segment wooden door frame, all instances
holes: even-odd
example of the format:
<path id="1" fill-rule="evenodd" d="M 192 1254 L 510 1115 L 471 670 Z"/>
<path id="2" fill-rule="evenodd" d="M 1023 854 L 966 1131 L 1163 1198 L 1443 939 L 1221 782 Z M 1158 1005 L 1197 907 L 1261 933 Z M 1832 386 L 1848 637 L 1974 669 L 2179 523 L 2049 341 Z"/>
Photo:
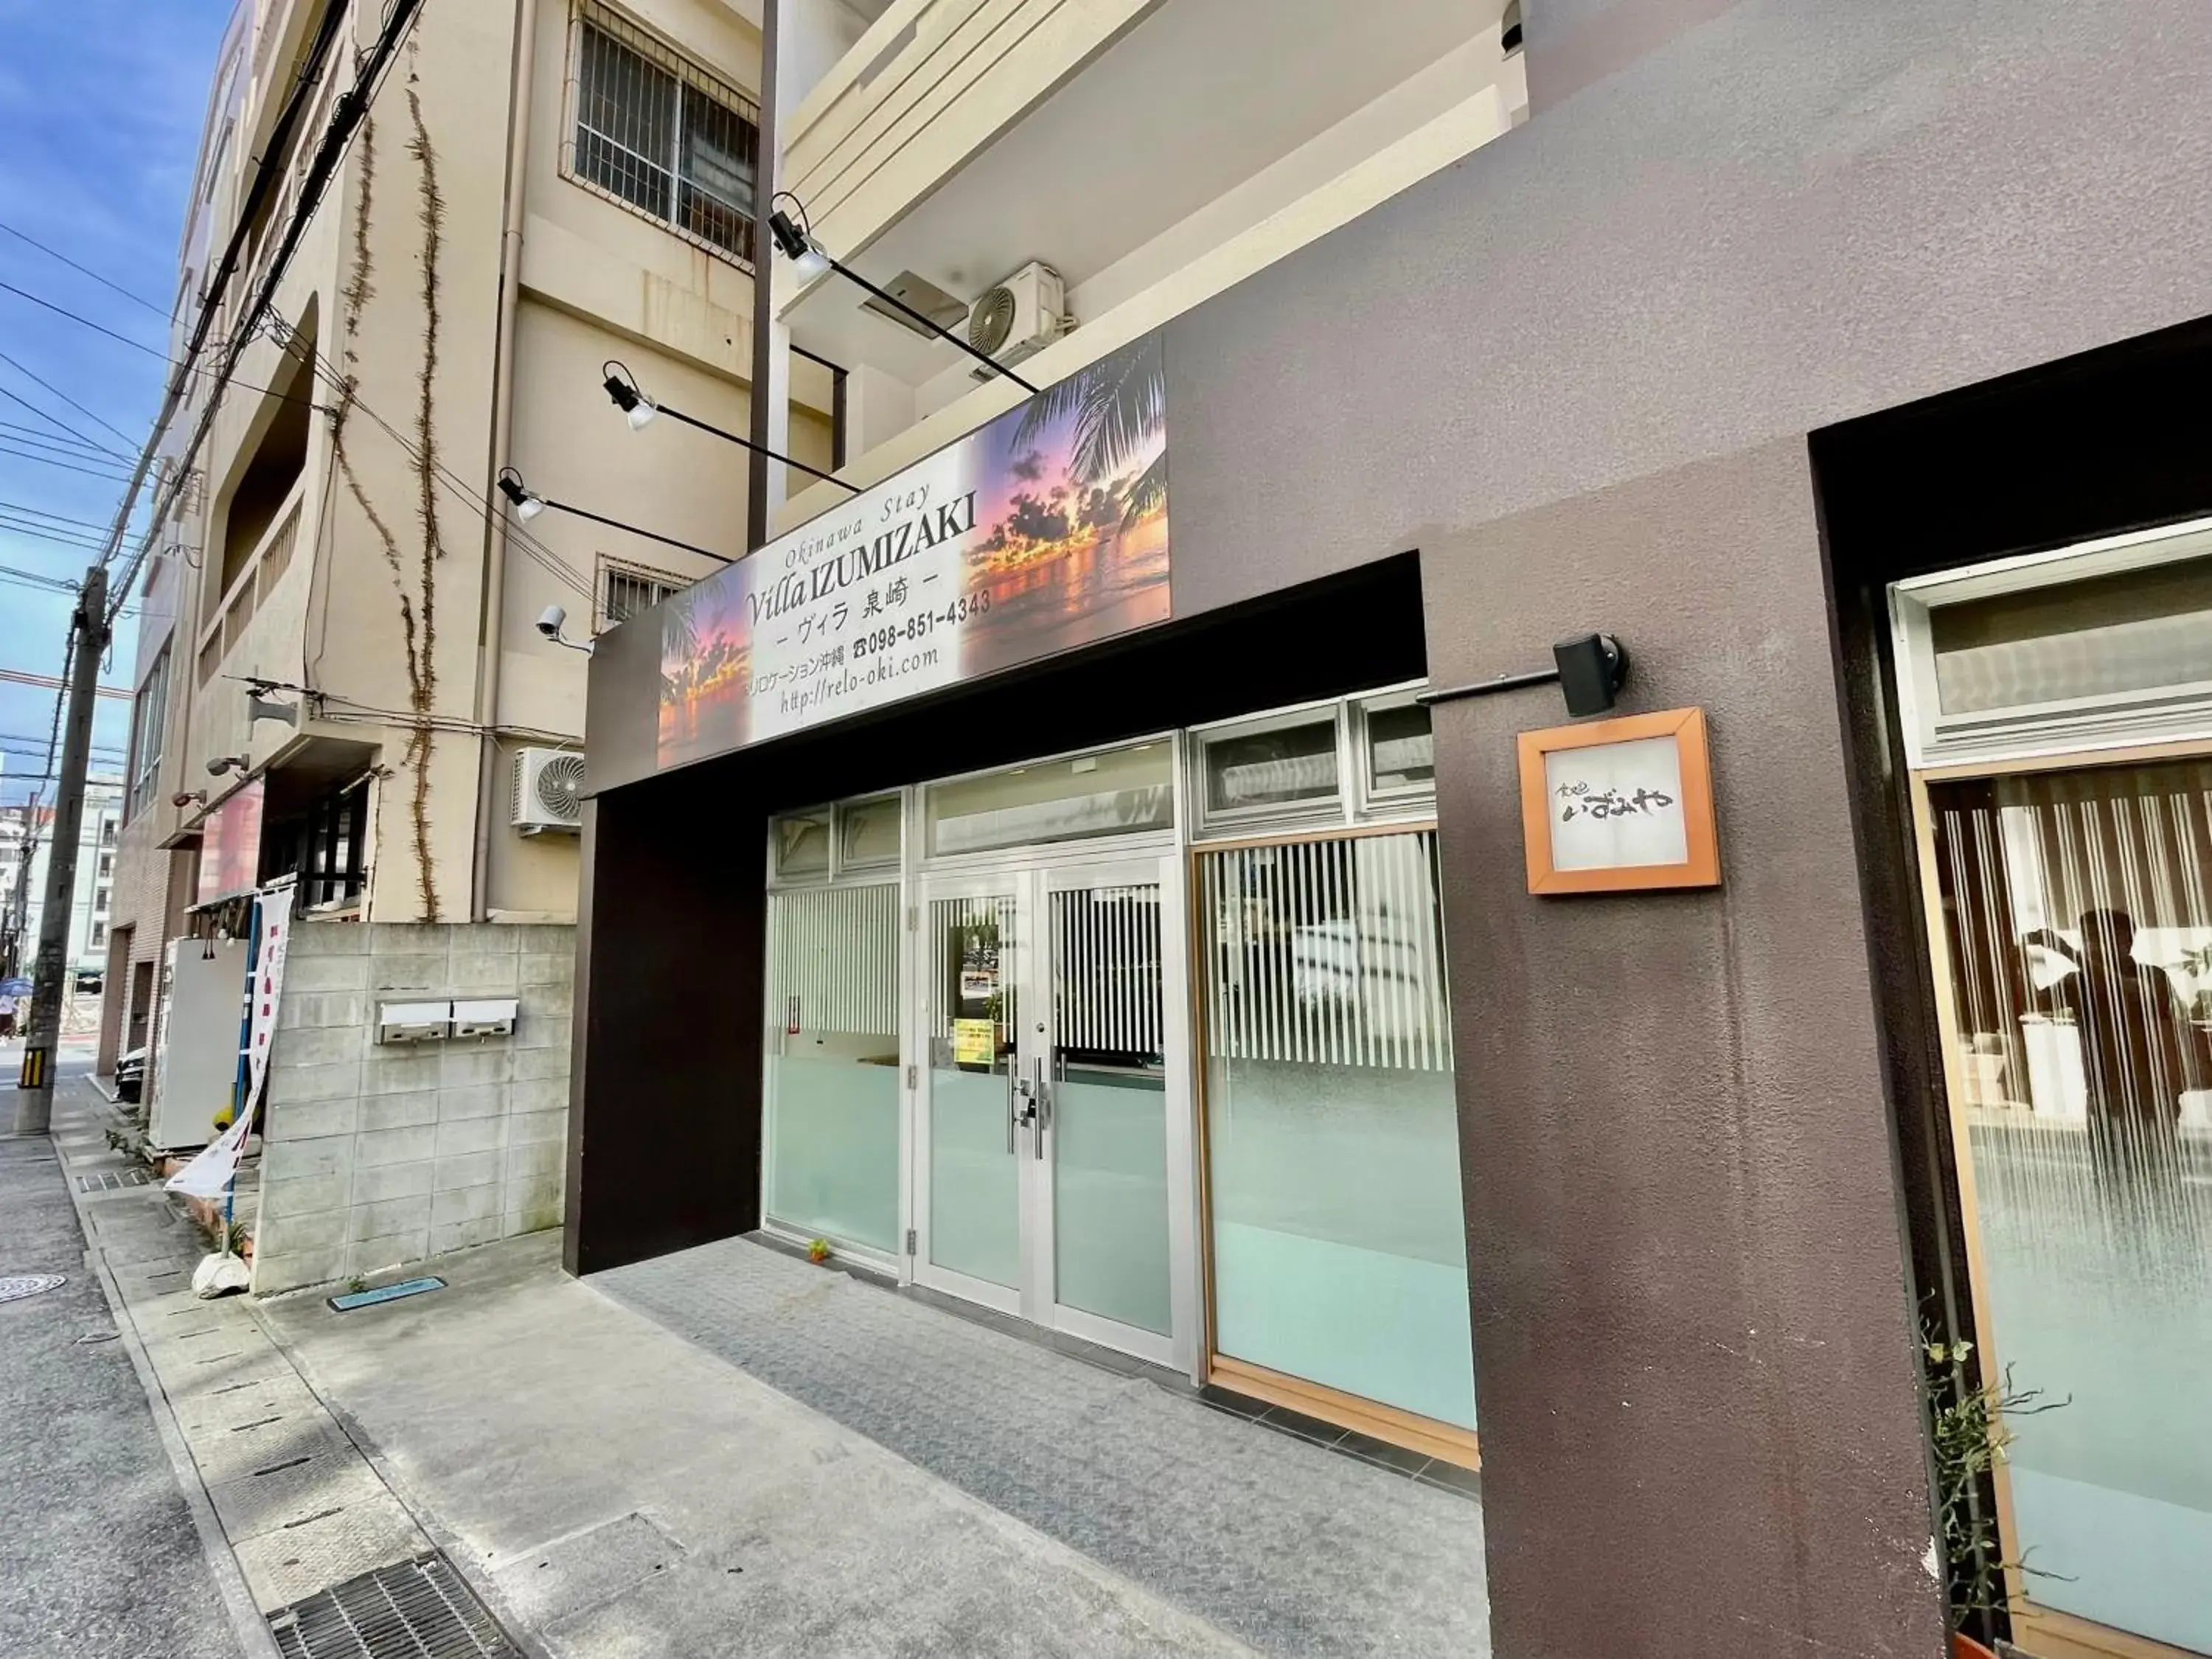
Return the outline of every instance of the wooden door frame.
<path id="1" fill-rule="evenodd" d="M 1908 774 L 1911 836 L 1939 1041 L 1938 1067 L 1944 1091 L 1943 1114 L 1950 1136 L 1975 1340 L 1985 1385 L 2002 1371 L 1993 1327 L 1970 1130 L 1965 1116 L 1966 1090 L 1960 1062 L 1964 1046 L 1954 994 L 1952 955 L 1945 922 L 1930 786 L 2189 760 L 2212 761 L 2212 742 L 2200 738 L 1915 769 Z M 2000 1459 L 1991 1467 L 2008 1607 L 2017 1637 L 2041 1659 L 2202 1659 L 2202 1655 L 2035 1603 L 2018 1563 L 2018 1533 L 2008 1465 Z"/>

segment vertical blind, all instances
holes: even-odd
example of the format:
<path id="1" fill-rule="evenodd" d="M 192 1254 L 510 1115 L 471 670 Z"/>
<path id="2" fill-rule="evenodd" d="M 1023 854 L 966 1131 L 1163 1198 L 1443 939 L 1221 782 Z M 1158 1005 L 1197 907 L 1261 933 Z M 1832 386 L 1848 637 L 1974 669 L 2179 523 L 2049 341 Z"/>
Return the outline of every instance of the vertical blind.
<path id="1" fill-rule="evenodd" d="M 799 1023 L 806 1030 L 863 1034 L 893 1034 L 900 1028 L 897 1012 L 899 890 L 896 884 L 775 893 L 772 898 L 775 957 L 771 988 L 770 1020 L 784 1018 L 791 999 L 798 998 Z"/>
<path id="2" fill-rule="evenodd" d="M 1055 1039 L 1058 1048 L 1157 1058 L 1164 1049 L 1160 890 L 1157 884 L 1058 891 L 1051 894 Z"/>
<path id="3" fill-rule="evenodd" d="M 1206 936 L 1206 1047 L 1210 1056 L 1449 1072 L 1452 1063 L 1449 1002 L 1437 896 L 1435 834 L 1424 830 L 1223 850 L 1201 855 L 1201 902 Z"/>

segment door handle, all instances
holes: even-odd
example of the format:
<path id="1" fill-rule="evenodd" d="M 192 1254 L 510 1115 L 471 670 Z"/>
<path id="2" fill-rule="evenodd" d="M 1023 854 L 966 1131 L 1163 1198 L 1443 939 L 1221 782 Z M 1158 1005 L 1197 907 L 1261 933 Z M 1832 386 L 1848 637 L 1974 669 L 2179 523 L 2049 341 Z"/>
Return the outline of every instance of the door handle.
<path id="1" fill-rule="evenodd" d="M 1035 1140 L 1034 1156 L 1041 1162 L 1044 1158 L 1044 1135 L 1051 1122 L 1050 1098 L 1046 1082 L 1046 1067 L 1044 1059 L 1040 1055 L 1035 1060 L 1035 1091 L 1032 1108 L 1037 1133 Z"/>
<path id="2" fill-rule="evenodd" d="M 1006 1151 L 1009 1156 L 1016 1154 L 1016 1099 L 1018 1067 L 1018 1056 L 1010 1053 L 1004 1056 L 1006 1066 Z"/>

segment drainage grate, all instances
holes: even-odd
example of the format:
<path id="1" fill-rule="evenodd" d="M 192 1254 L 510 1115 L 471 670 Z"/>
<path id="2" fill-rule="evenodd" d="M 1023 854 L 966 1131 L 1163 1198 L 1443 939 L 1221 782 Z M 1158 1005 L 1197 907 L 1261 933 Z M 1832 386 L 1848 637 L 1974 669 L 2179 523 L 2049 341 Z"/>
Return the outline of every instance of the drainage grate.
<path id="1" fill-rule="evenodd" d="M 5 1303 L 33 1296 L 56 1289 L 66 1282 L 64 1276 L 51 1274 L 0 1276 L 0 1303 Z"/>
<path id="2" fill-rule="evenodd" d="M 284 1659 L 524 1659 L 521 1655 L 441 1553 L 430 1553 L 408 1562 L 362 1574 L 270 1615 L 269 1622 Z"/>
<path id="3" fill-rule="evenodd" d="M 152 1172 L 143 1166 L 135 1166 L 123 1170 L 103 1171 L 81 1175 L 77 1178 L 78 1190 L 84 1194 L 103 1191 L 118 1191 L 149 1184 L 153 1178 Z"/>

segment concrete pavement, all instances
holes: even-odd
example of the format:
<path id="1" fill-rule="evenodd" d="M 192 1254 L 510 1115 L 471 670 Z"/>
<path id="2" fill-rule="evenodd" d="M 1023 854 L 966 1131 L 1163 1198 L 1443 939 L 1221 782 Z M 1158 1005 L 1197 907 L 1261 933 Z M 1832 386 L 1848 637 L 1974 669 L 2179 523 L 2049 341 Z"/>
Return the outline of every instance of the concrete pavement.
<path id="1" fill-rule="evenodd" d="M 0 1305 L 0 1654 L 95 1659 L 238 1659 L 242 1650 L 129 1350 L 86 1254 L 85 1240 L 52 1142 L 45 1137 L 0 1136 L 0 1274 L 65 1273 L 63 1288 Z M 11 1085 L 21 1045 L 9 1044 L 0 1061 Z M 64 1055 L 64 1088 L 83 1070 Z M 12 1089 L 0 1090 L 12 1116 Z"/>
<path id="2" fill-rule="evenodd" d="M 557 1659 L 641 1659 L 648 1655 L 902 1656 L 1232 1656 L 1252 1651 L 1221 1632 L 559 1273 L 556 1236 L 543 1235 L 470 1252 L 437 1264 L 450 1287 L 415 1299 L 341 1316 L 307 1294 L 263 1304 L 260 1315 L 319 1395 L 375 1453 L 379 1470 L 501 1612 Z"/>

